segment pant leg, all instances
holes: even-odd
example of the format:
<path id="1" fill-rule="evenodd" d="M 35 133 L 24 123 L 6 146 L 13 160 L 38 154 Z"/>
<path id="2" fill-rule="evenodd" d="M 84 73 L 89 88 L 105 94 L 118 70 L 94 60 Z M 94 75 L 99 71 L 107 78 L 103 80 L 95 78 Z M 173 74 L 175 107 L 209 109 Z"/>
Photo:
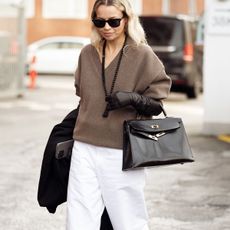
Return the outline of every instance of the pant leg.
<path id="1" fill-rule="evenodd" d="M 102 213 L 104 209 L 104 204 L 102 198 L 97 176 L 95 170 L 96 167 L 95 162 L 92 158 L 95 154 L 93 151 L 93 148 L 87 148 L 87 144 L 75 141 L 73 148 L 72 154 L 70 171 L 69 178 L 67 200 L 67 230 L 100 230 L 100 222 Z"/>
<path id="2" fill-rule="evenodd" d="M 122 171 L 122 150 L 105 148 L 100 149 L 102 150 L 97 150 L 101 152 L 101 160 L 98 168 L 100 169 L 98 175 L 103 197 L 104 203 L 106 207 L 112 223 L 114 230 L 148 230 L 148 216 L 145 203 L 144 191 L 145 181 L 145 170 Z"/>

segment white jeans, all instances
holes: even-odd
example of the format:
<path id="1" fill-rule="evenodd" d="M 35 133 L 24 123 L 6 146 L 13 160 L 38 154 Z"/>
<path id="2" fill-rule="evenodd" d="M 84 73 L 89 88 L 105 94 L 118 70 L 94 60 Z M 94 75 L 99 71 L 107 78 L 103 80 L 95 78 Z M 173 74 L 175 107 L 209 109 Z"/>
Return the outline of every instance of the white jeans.
<path id="1" fill-rule="evenodd" d="M 145 174 L 144 170 L 126 171 L 127 172 L 122 171 L 122 150 L 95 146 L 77 141 L 75 140 L 73 148 L 70 171 L 68 188 L 67 203 L 67 230 L 99 230 L 101 217 L 105 206 L 106 206 L 109 216 L 113 226 L 114 230 L 148 230 L 148 224 L 147 226 L 148 217 L 146 209 L 144 196 Z"/>

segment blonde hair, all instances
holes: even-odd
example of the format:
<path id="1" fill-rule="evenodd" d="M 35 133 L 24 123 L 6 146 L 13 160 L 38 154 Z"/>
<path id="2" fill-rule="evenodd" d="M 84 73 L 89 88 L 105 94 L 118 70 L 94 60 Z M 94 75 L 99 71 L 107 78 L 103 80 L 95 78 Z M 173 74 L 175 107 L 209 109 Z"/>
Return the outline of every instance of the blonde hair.
<path id="1" fill-rule="evenodd" d="M 120 11 L 121 10 L 125 17 L 127 18 L 127 22 L 126 33 L 136 44 L 137 45 L 143 44 L 147 44 L 144 30 L 141 25 L 138 16 L 135 14 L 133 9 L 129 1 L 130 0 L 96 0 L 93 7 L 91 15 L 91 19 L 94 19 L 97 15 L 96 16 L 96 11 L 100 5 L 113 6 L 117 7 Z M 93 24 L 92 22 L 92 28 L 91 41 L 93 45 L 97 48 L 99 48 L 100 44 L 103 39 L 97 31 L 97 30 Z"/>

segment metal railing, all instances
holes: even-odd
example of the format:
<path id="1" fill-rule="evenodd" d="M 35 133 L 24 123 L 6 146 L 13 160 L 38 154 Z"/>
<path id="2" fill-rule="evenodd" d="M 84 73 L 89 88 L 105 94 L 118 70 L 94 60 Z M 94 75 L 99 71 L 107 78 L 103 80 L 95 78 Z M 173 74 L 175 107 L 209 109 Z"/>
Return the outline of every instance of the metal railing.
<path id="1" fill-rule="evenodd" d="M 23 95 L 24 84 L 25 62 L 26 38 L 25 24 L 24 7 L 23 2 L 16 4 L 11 3 L 9 1 L 6 3 L 0 1 L 0 98 L 10 97 L 15 96 L 19 96 Z"/>

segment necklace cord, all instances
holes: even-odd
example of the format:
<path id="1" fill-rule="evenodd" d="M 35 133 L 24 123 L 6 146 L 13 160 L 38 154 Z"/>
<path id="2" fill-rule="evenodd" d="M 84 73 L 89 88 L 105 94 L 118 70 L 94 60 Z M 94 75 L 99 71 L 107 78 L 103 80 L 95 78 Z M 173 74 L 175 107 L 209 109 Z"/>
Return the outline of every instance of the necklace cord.
<path id="1" fill-rule="evenodd" d="M 114 88 L 117 78 L 121 62 L 124 51 L 123 51 L 126 44 L 127 38 L 127 36 L 126 36 L 120 53 L 117 65 L 115 71 L 111 87 L 108 95 L 108 92 L 106 88 L 105 67 L 105 54 L 106 44 L 106 40 L 104 41 L 102 53 L 102 79 L 103 87 L 105 95 L 105 101 L 107 101 L 108 96 L 110 96 L 113 92 Z M 105 110 L 102 116 L 104 117 L 108 117 L 109 111 L 108 106 L 108 102 L 105 109 Z"/>

